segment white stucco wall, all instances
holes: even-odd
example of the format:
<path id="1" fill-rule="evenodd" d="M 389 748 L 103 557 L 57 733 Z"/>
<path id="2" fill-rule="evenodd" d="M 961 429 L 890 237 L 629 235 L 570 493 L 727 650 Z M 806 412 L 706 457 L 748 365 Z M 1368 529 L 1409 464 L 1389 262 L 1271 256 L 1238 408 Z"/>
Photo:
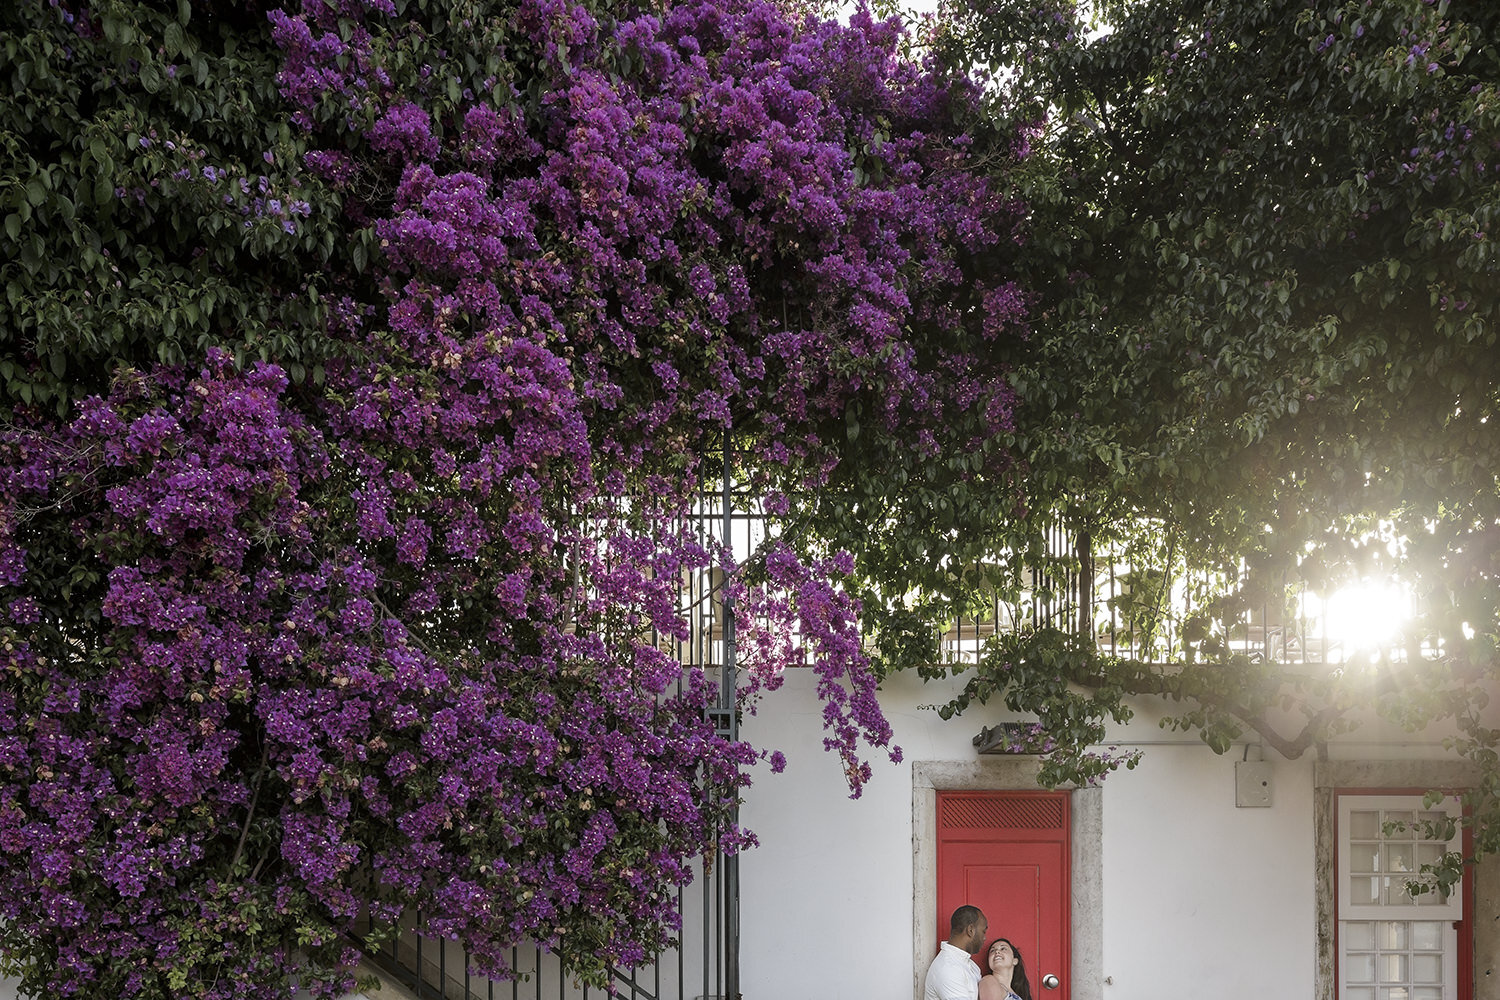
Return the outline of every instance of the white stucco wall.
<path id="1" fill-rule="evenodd" d="M 744 721 L 741 735 L 759 745 L 782 749 L 789 763 L 780 776 L 760 767 L 742 813 L 742 821 L 759 835 L 762 844 L 741 859 L 741 970 L 743 994 L 750 1000 L 814 997 L 824 1000 L 910 1000 L 912 969 L 912 760 L 972 758 L 975 727 L 968 721 L 941 722 L 935 711 L 917 711 L 916 704 L 945 701 L 939 685 L 920 686 L 912 677 L 889 682 L 881 700 L 906 759 L 902 764 L 873 760 L 875 774 L 859 800 L 850 800 L 838 758 L 822 749 L 821 711 L 809 671 L 792 671 L 783 689 L 768 695 L 758 715 Z"/>
<path id="2" fill-rule="evenodd" d="M 1163 996 L 1193 996 L 1240 1000 L 1265 997 L 1268 975 L 1276 982 L 1275 995 L 1286 1000 L 1312 1000 L 1315 957 L 1314 852 L 1310 761 L 1276 763 L 1271 808 L 1235 807 L 1234 759 L 1216 756 L 1201 743 L 1176 746 L 1149 746 L 1138 769 L 1110 776 L 1104 783 L 1104 971 L 1111 981 L 1104 994 L 1110 1000 L 1151 1000 Z"/>
<path id="3" fill-rule="evenodd" d="M 1313 757 L 1288 762 L 1266 752 L 1274 767 L 1272 807 L 1237 808 L 1234 771 L 1244 747 L 1221 758 L 1191 735 L 1167 733 L 1147 711 L 1118 734 L 1121 742 L 1142 745 L 1146 753 L 1139 768 L 1114 774 L 1103 783 L 1103 940 L 1099 990 L 1106 1000 L 1159 1000 L 1163 997 L 1212 997 L 1216 1000 L 1314 1000 L 1316 933 Z M 849 801 L 837 760 L 824 752 L 814 676 L 798 671 L 743 726 L 743 735 L 760 745 L 784 750 L 790 763 L 783 774 L 758 773 L 742 815 L 763 843 L 742 859 L 742 987 L 747 1000 L 804 997 L 826 1000 L 909 1000 L 912 996 L 912 760 L 974 760 L 973 735 L 1004 717 L 988 707 L 947 722 L 919 705 L 942 703 L 951 688 L 899 676 L 886 684 L 881 699 L 906 758 L 899 766 L 876 761 L 874 778 L 859 801 Z M 1401 745 L 1379 742 L 1383 735 L 1361 730 L 1354 742 L 1330 749 L 1334 757 L 1441 756 L 1431 739 L 1392 734 Z M 1003 915 L 990 914 L 992 929 L 1003 925 Z"/>

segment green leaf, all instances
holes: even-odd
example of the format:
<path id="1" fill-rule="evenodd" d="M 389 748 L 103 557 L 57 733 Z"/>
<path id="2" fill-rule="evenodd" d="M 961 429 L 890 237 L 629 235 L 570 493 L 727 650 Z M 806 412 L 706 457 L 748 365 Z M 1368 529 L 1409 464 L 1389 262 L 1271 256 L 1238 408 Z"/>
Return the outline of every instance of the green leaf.
<path id="1" fill-rule="evenodd" d="M 163 45 L 167 55 L 170 58 L 178 56 L 184 51 L 185 41 L 185 36 L 182 26 L 177 22 L 167 22 L 163 32 Z"/>

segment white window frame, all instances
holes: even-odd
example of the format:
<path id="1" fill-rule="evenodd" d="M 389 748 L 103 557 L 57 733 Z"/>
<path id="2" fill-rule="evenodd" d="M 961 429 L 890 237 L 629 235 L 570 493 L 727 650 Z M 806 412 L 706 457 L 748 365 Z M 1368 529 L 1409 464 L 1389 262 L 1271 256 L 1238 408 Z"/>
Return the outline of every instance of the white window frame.
<path id="1" fill-rule="evenodd" d="M 1441 813 L 1456 821 L 1461 818 L 1461 807 L 1453 797 L 1449 796 L 1429 807 L 1424 807 L 1422 795 L 1370 795 L 1345 793 L 1338 796 L 1337 808 L 1338 822 L 1337 864 L 1339 920 L 1435 920 L 1458 921 L 1463 917 L 1462 882 L 1454 886 L 1445 900 L 1437 903 L 1383 904 L 1358 905 L 1349 900 L 1348 881 L 1352 868 L 1352 812 L 1381 810 Z M 1419 874 L 1416 869 L 1410 873 L 1378 873 L 1375 877 L 1386 879 L 1387 885 L 1395 880 L 1410 881 Z M 1442 845 L 1443 852 L 1460 850 L 1461 831 L 1456 827 L 1454 837 Z"/>
<path id="2" fill-rule="evenodd" d="M 1405 950 L 1411 962 L 1417 960 L 1411 944 L 1416 922 L 1440 924 L 1442 984 L 1438 987 L 1442 1000 L 1454 1000 L 1458 995 L 1458 923 L 1463 917 L 1462 881 L 1442 903 L 1356 905 L 1350 901 L 1348 891 L 1353 859 L 1353 812 L 1384 812 L 1441 813 L 1454 820 L 1461 818 L 1461 807 L 1452 795 L 1427 808 L 1422 795 L 1365 794 L 1344 792 L 1336 795 L 1337 860 L 1334 875 L 1337 886 L 1339 938 L 1336 960 L 1338 997 L 1403 998 L 1427 987 L 1409 980 L 1405 985 L 1385 979 L 1379 972 L 1381 957 L 1392 952 L 1379 943 L 1382 925 L 1406 924 L 1407 949 L 1395 948 L 1395 955 Z M 1352 958 L 1349 936 L 1351 923 L 1370 923 L 1375 931 L 1376 980 L 1350 983 Z M 1371 877 L 1385 879 L 1387 885 L 1397 880 L 1408 881 L 1420 871 L 1420 863 L 1412 873 L 1379 871 Z M 1458 849 L 1461 832 L 1456 827 L 1454 837 L 1440 845 L 1444 852 Z M 1352 954 L 1372 954 L 1362 947 Z M 1385 853 L 1382 849 L 1380 868 L 1385 866 Z"/>
<path id="3" fill-rule="evenodd" d="M 1396 920 L 1391 921 L 1340 921 L 1339 998 L 1388 996 L 1411 997 L 1412 991 L 1435 988 L 1430 984 L 1414 983 L 1395 983 L 1382 980 L 1380 974 L 1380 956 L 1405 954 L 1415 961 L 1418 950 L 1412 948 L 1391 950 L 1379 946 L 1380 924 L 1407 924 L 1407 935 L 1414 933 L 1410 925 L 1420 922 L 1440 924 L 1442 984 L 1435 986 L 1443 1000 L 1454 1000 L 1458 995 L 1457 973 L 1458 931 L 1452 922 L 1444 920 L 1434 921 Z M 1349 982 L 1351 955 L 1347 941 L 1343 940 L 1350 923 L 1371 923 L 1375 925 L 1377 940 L 1375 951 L 1375 981 Z M 1412 966 L 1407 966 L 1409 976 L 1414 971 Z"/>

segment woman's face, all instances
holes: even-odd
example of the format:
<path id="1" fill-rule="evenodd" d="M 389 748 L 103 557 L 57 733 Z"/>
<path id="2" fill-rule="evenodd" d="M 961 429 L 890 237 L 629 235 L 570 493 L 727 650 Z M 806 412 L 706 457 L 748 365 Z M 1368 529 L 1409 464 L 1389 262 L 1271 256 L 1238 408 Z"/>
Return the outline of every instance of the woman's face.
<path id="1" fill-rule="evenodd" d="M 987 954 L 988 963 L 991 970 L 997 972 L 1007 971 L 1013 969 L 1015 964 L 1015 957 L 1012 947 L 1008 942 L 1001 940 L 992 944 Z"/>

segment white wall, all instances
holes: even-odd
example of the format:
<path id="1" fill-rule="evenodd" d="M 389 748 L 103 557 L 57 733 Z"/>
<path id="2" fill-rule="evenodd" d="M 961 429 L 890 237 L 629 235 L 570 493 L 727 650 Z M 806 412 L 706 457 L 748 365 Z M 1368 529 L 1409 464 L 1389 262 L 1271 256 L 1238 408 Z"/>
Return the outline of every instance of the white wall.
<path id="1" fill-rule="evenodd" d="M 821 708 L 814 695 L 810 671 L 791 671 L 783 689 L 768 695 L 758 715 L 744 720 L 742 736 L 762 746 L 784 750 L 788 768 L 778 776 L 761 766 L 748 795 L 741 820 L 759 835 L 762 844 L 741 859 L 741 989 L 748 1000 L 910 1000 L 912 972 L 912 815 L 911 760 L 972 758 L 975 726 L 969 719 L 943 723 L 934 711 L 918 711 L 915 705 L 947 700 L 937 684 L 924 688 L 911 677 L 889 681 L 881 700 L 906 759 L 894 766 L 883 757 L 873 762 L 875 774 L 859 800 L 850 800 L 838 758 L 822 749 Z"/>
<path id="2" fill-rule="evenodd" d="M 1236 808 L 1233 759 L 1216 756 L 1203 744 L 1178 746 L 1149 746 L 1138 769 L 1115 774 L 1104 781 L 1104 973 L 1111 981 L 1104 993 L 1109 1000 L 1153 1000 L 1165 996 L 1252 1000 L 1274 995 L 1281 1000 L 1309 1000 L 1313 995 L 1316 932 L 1311 762 L 1280 762 L 1275 765 L 1271 808 Z"/>
<path id="3" fill-rule="evenodd" d="M 1118 736 L 1146 750 L 1139 768 L 1110 775 L 1103 783 L 1103 995 L 1106 1000 L 1161 1000 L 1166 997 L 1211 997 L 1215 1000 L 1313 1000 L 1316 958 L 1313 756 L 1288 762 L 1267 751 L 1274 768 L 1271 808 L 1237 808 L 1234 771 L 1244 747 L 1221 758 L 1191 735 L 1167 733 L 1147 711 Z M 956 684 L 934 685 L 899 676 L 886 684 L 881 700 L 907 760 L 899 766 L 876 760 L 874 778 L 859 801 L 849 801 L 837 759 L 823 751 L 820 712 L 810 671 L 793 671 L 741 730 L 748 740 L 785 751 L 790 763 L 782 775 L 758 772 L 741 816 L 762 842 L 742 859 L 742 987 L 747 1000 L 909 1000 L 912 996 L 912 760 L 974 760 L 973 735 L 1005 716 L 983 707 L 948 722 L 917 706 L 943 704 Z M 1441 751 L 1425 743 L 1380 747 L 1363 731 L 1359 743 L 1334 749 L 1343 756 L 1435 756 Z"/>

